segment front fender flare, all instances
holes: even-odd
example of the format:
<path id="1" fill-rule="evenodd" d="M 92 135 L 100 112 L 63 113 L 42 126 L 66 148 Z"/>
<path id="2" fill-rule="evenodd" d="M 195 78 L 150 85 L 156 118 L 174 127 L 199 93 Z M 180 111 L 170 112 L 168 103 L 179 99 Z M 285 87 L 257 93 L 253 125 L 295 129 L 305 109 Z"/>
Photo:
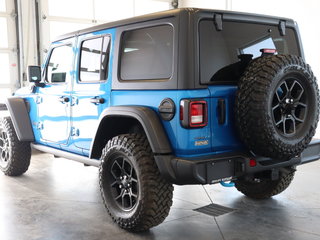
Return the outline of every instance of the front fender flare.
<path id="1" fill-rule="evenodd" d="M 20 97 L 11 97 L 7 99 L 5 103 L 11 117 L 15 131 L 20 142 L 21 141 L 34 141 L 34 135 L 30 120 L 28 111 L 26 103 L 24 99 Z"/>
<path id="2" fill-rule="evenodd" d="M 170 144 L 164 129 L 156 113 L 151 109 L 147 107 L 141 106 L 113 106 L 104 110 L 100 116 L 98 127 L 96 131 L 94 139 L 92 142 L 90 154 L 90 158 L 93 157 L 93 153 L 96 152 L 96 146 L 98 146 L 97 142 L 100 139 L 96 136 L 101 128 L 101 122 L 107 118 L 118 117 L 128 117 L 136 119 L 140 123 L 144 130 L 149 141 L 153 153 L 160 154 L 168 154 L 172 152 Z"/>

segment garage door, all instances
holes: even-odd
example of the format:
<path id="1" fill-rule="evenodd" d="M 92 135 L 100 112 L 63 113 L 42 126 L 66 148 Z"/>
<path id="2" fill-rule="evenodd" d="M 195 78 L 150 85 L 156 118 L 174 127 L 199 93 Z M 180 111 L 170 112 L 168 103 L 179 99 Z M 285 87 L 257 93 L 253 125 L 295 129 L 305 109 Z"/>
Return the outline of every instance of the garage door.
<path id="1" fill-rule="evenodd" d="M 148 13 L 171 9 L 171 0 L 115 0 L 111 1 L 103 0 L 55 0 L 42 0 L 40 3 L 41 14 L 42 50 L 45 56 L 51 41 L 55 39 L 59 35 L 103 23 L 131 17 Z"/>
<path id="2" fill-rule="evenodd" d="M 1 31 L 0 38 L 0 96 L 0 101 L 1 103 L 6 96 L 10 96 L 13 91 L 19 86 L 18 71 L 17 52 L 16 37 L 15 16 L 14 5 L 12 0 L 0 0 L 0 27 Z"/>

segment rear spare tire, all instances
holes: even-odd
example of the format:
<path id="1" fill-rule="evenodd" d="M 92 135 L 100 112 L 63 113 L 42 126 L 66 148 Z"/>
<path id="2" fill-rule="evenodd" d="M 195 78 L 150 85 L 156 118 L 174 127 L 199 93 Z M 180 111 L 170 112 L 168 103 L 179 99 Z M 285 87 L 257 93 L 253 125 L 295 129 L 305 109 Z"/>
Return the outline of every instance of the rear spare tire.
<path id="1" fill-rule="evenodd" d="M 253 60 L 245 71 L 239 82 L 238 91 L 236 97 L 236 117 L 237 125 L 241 138 L 248 148 L 256 154 L 282 160 L 288 159 L 301 153 L 308 145 L 315 133 L 319 115 L 319 94 L 316 79 L 311 70 L 310 66 L 305 63 L 302 58 L 290 55 L 272 55 L 263 57 Z"/>
<path id="2" fill-rule="evenodd" d="M 280 172 L 278 179 L 274 180 L 267 178 L 263 177 L 264 172 L 258 174 L 253 179 L 240 178 L 235 181 L 235 185 L 236 189 L 248 197 L 255 199 L 267 199 L 280 193 L 287 189 L 291 183 L 294 177 L 295 170 L 291 168 L 285 170 Z"/>

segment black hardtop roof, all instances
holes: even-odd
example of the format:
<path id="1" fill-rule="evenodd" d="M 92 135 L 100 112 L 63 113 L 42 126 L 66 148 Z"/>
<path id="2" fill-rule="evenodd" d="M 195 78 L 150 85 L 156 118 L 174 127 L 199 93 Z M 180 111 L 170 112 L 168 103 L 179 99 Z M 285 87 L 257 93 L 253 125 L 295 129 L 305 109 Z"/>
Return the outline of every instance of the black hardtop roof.
<path id="1" fill-rule="evenodd" d="M 175 9 L 138 16 L 117 21 L 102 24 L 69 33 L 60 36 L 55 39 L 54 42 L 69 38 L 88 33 L 100 31 L 106 29 L 118 27 L 126 25 L 154 20 L 164 19 L 165 18 L 178 16 L 183 13 L 186 13 L 190 15 L 195 14 L 212 14 L 212 18 L 214 13 L 218 13 L 224 15 L 226 14 L 235 18 L 248 19 L 248 21 L 255 19 L 260 19 L 264 22 L 273 22 L 281 20 L 285 21 L 291 26 L 296 23 L 291 19 L 280 17 L 270 16 L 266 15 L 238 12 L 231 11 L 210 9 L 188 8 L 178 8 L 180 9 Z"/>

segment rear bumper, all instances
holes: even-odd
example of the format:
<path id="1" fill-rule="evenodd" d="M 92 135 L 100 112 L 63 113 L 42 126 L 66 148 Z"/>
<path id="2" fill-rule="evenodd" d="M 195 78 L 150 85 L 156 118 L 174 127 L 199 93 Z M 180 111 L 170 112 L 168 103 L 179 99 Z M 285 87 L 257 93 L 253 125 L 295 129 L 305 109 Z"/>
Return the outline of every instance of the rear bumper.
<path id="1" fill-rule="evenodd" d="M 161 173 L 169 182 L 180 185 L 189 184 L 213 184 L 222 181 L 231 180 L 246 175 L 264 171 L 272 170 L 272 171 L 287 167 L 299 165 L 318 160 L 320 157 L 320 140 L 314 140 L 309 145 L 299 156 L 286 161 L 281 161 L 274 159 L 260 157 L 256 158 L 244 153 L 230 153 L 219 155 L 210 156 L 206 158 L 186 159 L 178 158 L 172 155 L 159 155 L 155 156 L 157 164 Z M 250 166 L 250 161 L 253 157 L 256 161 L 256 166 Z"/>

